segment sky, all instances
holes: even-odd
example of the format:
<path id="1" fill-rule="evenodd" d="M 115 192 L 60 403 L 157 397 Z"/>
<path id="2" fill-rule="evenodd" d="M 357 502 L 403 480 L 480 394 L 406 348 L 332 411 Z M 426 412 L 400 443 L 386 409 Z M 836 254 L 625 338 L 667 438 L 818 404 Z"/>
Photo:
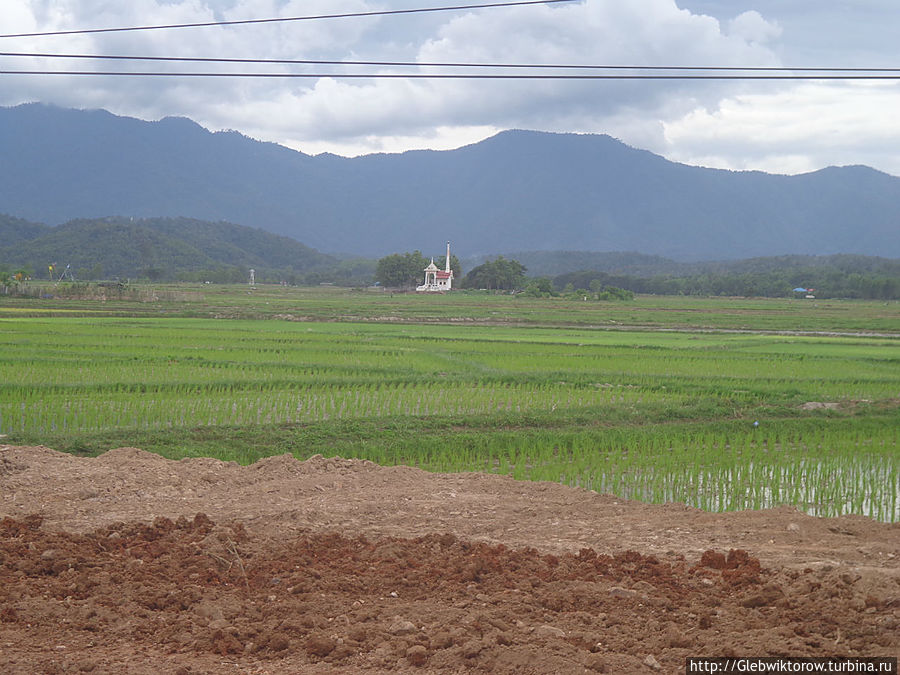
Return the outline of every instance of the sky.
<path id="1" fill-rule="evenodd" d="M 233 129 L 258 140 L 275 142 L 309 154 L 328 152 L 345 156 L 426 148 L 450 150 L 511 128 L 574 133 L 604 133 L 677 162 L 719 168 L 797 174 L 833 165 L 864 164 L 900 177 L 900 80 L 853 81 L 542 80 L 310 79 L 73 76 L 0 74 L 0 106 L 42 102 L 71 108 L 102 109 L 147 120 L 183 115 L 211 130 Z M 229 26 L 0 39 L 2 53 L 83 54 L 274 59 L 665 66 L 900 68 L 900 1 L 884 0 L 580 0 L 552 4 Z M 1 0 L 0 34 L 237 20 L 436 7 L 478 3 L 423 0 Z M 398 68 L 358 66 L 150 63 L 0 56 L 0 70 L 134 70 L 328 73 L 401 72 Z M 458 72 L 462 69 L 418 67 L 405 72 Z"/>

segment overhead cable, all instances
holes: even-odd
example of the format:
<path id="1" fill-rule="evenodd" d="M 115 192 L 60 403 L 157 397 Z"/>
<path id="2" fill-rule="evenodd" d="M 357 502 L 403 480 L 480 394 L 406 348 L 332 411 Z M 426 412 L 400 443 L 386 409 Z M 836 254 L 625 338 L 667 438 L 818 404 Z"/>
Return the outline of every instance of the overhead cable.
<path id="1" fill-rule="evenodd" d="M 280 17 L 257 19 L 211 21 L 190 23 L 103 28 L 63 30 L 42 32 L 32 32 L 0 35 L 0 38 L 40 37 L 141 31 L 245 25 L 307 21 L 329 19 L 349 18 L 458 11 L 474 9 L 494 8 L 530 5 L 552 4 L 579 1 L 577 0 L 516 0 L 509 2 L 500 2 L 421 8 L 344 13 L 290 17 Z"/>
<path id="2" fill-rule="evenodd" d="M 672 71 L 767 72 L 877 73 L 900 73 L 900 68 L 828 67 L 750 66 L 707 66 L 661 65 L 565 64 L 530 63 L 438 62 L 351 60 L 293 59 L 213 57 L 183 57 L 140 55 L 110 55 L 32 52 L 0 52 L 0 57 L 53 58 L 64 59 L 107 60 L 202 63 L 222 63 L 298 65 L 329 65 L 395 67 L 448 67 L 465 68 L 591 70 L 656 71 Z"/>
<path id="3" fill-rule="evenodd" d="M 295 73 L 212 72 L 138 71 L 84 71 L 62 70 L 0 70 L 0 75 L 44 75 L 77 76 L 225 78 L 294 79 L 429 79 L 540 80 L 900 80 L 900 73 L 892 74 L 868 75 L 850 73 L 842 74 L 706 74 L 613 73 L 599 74 L 514 74 L 492 73 Z"/>

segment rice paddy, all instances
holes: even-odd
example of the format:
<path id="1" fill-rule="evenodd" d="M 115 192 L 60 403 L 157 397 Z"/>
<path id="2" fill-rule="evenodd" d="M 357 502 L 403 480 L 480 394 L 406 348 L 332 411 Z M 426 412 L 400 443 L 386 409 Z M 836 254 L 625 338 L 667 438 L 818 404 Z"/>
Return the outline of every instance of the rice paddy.
<path id="1" fill-rule="evenodd" d="M 266 318 L 196 318 L 196 307 L 141 303 L 129 317 L 127 305 L 81 304 L 82 316 L 60 313 L 69 307 L 0 306 L 0 433 L 5 443 L 39 444 L 92 455 L 120 445 L 135 445 L 173 458 L 203 455 L 245 463 L 287 450 L 302 459 L 316 453 L 411 465 L 434 471 L 488 471 L 526 480 L 548 480 L 649 502 L 681 502 L 713 511 L 792 505 L 816 515 L 860 514 L 887 521 L 900 521 L 900 306 L 842 303 L 835 330 L 861 325 L 877 311 L 879 335 L 789 334 L 792 319 L 756 301 L 760 327 L 745 315 L 742 332 L 709 331 L 735 308 L 725 300 L 705 300 L 702 330 L 683 323 L 697 300 L 669 307 L 675 323 L 658 319 L 638 329 L 600 327 L 598 306 L 588 308 L 541 299 L 513 308 L 541 319 L 502 321 L 511 299 L 481 295 L 475 314 L 495 317 L 491 322 L 458 321 L 468 299 L 456 296 L 397 298 L 384 318 L 386 297 L 346 293 L 352 321 L 275 320 L 269 302 L 282 312 L 293 298 L 292 289 L 270 290 L 257 307 Z M 215 315 L 257 316 L 242 288 L 229 312 L 216 300 Z M 632 307 L 615 307 L 615 312 L 650 317 L 645 303 L 659 305 L 658 299 L 637 299 Z M 316 307 L 339 307 L 340 294 L 322 291 Z M 829 323 L 818 317 L 808 323 L 824 333 Z M 309 307 L 293 307 L 293 314 L 310 314 Z"/>

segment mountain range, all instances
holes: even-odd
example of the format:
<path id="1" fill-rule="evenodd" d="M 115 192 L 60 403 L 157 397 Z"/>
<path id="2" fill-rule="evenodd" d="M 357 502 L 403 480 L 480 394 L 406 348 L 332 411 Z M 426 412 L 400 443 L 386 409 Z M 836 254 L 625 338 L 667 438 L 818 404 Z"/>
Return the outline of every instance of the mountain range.
<path id="1" fill-rule="evenodd" d="M 719 170 L 678 164 L 605 136 L 507 131 L 479 143 L 448 151 L 415 151 L 347 158 L 327 154 L 311 156 L 271 143 L 260 142 L 233 131 L 213 133 L 182 117 L 148 122 L 100 111 L 67 110 L 38 103 L 0 109 L 0 213 L 54 225 L 77 219 L 179 218 L 185 228 L 198 220 L 230 222 L 292 238 L 318 250 L 374 257 L 415 249 L 440 255 L 446 240 L 452 240 L 454 254 L 464 256 L 526 250 L 633 251 L 684 261 L 795 254 L 816 255 L 843 253 L 900 257 L 900 179 L 864 166 L 834 167 L 796 176 Z"/>

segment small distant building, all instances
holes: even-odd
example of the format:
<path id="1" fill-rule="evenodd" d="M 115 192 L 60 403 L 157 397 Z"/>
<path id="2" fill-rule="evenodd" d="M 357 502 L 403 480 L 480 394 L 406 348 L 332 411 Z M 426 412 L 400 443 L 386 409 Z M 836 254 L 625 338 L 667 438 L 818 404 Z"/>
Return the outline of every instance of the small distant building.
<path id="1" fill-rule="evenodd" d="M 420 292 L 442 292 L 451 290 L 453 277 L 453 272 L 450 266 L 450 243 L 448 240 L 447 247 L 445 269 L 441 270 L 435 265 L 433 256 L 430 263 L 424 270 L 425 275 L 424 280 L 424 284 L 416 287 L 416 290 Z"/>

